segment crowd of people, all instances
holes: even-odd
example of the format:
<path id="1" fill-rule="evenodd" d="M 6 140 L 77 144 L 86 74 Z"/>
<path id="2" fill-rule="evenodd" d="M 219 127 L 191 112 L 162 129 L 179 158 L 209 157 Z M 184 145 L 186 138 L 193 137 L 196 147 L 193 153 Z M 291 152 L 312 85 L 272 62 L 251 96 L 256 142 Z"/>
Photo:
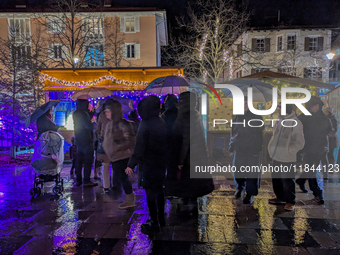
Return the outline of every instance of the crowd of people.
<path id="1" fill-rule="evenodd" d="M 104 192 L 108 192 L 110 187 L 115 191 L 124 190 L 126 201 L 119 205 L 119 209 L 126 209 L 135 206 L 135 195 L 132 188 L 131 180 L 137 168 L 138 174 L 138 187 L 145 189 L 150 218 L 142 227 L 143 232 L 154 232 L 166 224 L 164 214 L 164 196 L 182 197 L 183 204 L 197 201 L 197 198 L 213 192 L 214 186 L 212 178 L 189 178 L 193 161 L 197 165 L 207 164 L 209 160 L 201 117 L 197 109 L 197 95 L 188 91 L 179 95 L 179 101 L 175 95 L 166 95 L 162 108 L 159 97 L 149 96 L 139 102 L 138 111 L 134 110 L 129 113 L 128 121 L 124 118 L 122 104 L 113 98 L 106 99 L 96 110 L 90 111 L 88 99 L 77 99 L 77 108 L 73 115 L 75 136 L 72 140 L 70 155 L 72 162 L 70 174 L 76 173 L 76 186 L 92 187 L 99 184 L 90 180 L 92 166 L 96 167 L 94 177 L 98 180 L 101 166 L 102 170 L 101 176 Z M 306 106 L 312 116 L 296 115 L 293 105 L 286 105 L 286 115 L 280 115 L 273 129 L 273 134 L 268 146 L 268 152 L 273 161 L 273 166 L 289 166 L 300 164 L 318 167 L 320 163 L 327 166 L 334 163 L 333 150 L 338 147 L 337 130 L 338 123 L 330 107 L 322 111 L 323 103 L 319 98 L 313 96 Z M 234 155 L 233 165 L 238 170 L 233 174 L 237 189 L 235 195 L 236 200 L 242 198 L 244 204 L 252 203 L 260 188 L 260 173 L 253 172 L 245 175 L 239 172 L 240 166 L 260 166 L 263 142 L 263 127 L 258 127 L 243 125 L 233 125 L 231 133 L 229 153 Z M 303 192 L 308 192 L 304 185 L 307 180 L 318 204 L 324 204 L 323 191 L 316 180 L 316 173 L 305 172 L 295 181 L 295 172 L 286 172 L 272 173 L 273 190 L 276 197 L 268 201 L 272 204 L 284 204 L 285 210 L 294 210 L 296 197 L 295 182 Z M 245 100 L 245 114 L 236 116 L 233 123 L 241 123 L 263 118 L 250 112 Z M 38 123 L 39 134 L 47 130 L 55 130 L 59 127 L 48 119 L 47 113 Z M 110 177 L 110 165 L 114 176 Z M 294 121 L 298 125 L 287 125 Z M 323 178 L 329 178 L 326 171 Z M 281 121 L 286 121 L 286 125 L 281 125 Z"/>

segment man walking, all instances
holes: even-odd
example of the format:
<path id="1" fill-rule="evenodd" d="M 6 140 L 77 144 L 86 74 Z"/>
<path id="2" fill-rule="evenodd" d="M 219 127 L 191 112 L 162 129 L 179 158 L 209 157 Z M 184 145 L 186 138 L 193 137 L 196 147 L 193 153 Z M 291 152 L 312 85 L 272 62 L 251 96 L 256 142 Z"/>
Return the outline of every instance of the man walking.
<path id="1" fill-rule="evenodd" d="M 91 117 L 88 108 L 89 104 L 88 100 L 84 99 L 77 99 L 77 110 L 73 113 L 74 125 L 74 130 L 77 149 L 76 178 L 77 176 L 76 186 L 82 185 L 82 169 L 84 166 L 84 186 L 96 186 L 99 184 L 91 182 L 90 178 L 93 160 L 94 155 L 93 132 L 93 126 L 91 121 Z"/>
<path id="2" fill-rule="evenodd" d="M 281 115 L 275 125 L 273 131 L 273 135 L 268 145 L 268 151 L 270 156 L 273 160 L 273 166 L 287 166 L 287 169 L 291 169 L 291 172 L 272 172 L 272 181 L 273 189 L 277 198 L 269 199 L 269 203 L 274 204 L 285 204 L 284 210 L 293 211 L 295 207 L 295 175 L 293 166 L 297 160 L 297 152 L 303 148 L 304 144 L 303 126 L 293 110 L 293 105 L 287 105 L 286 109 L 287 115 L 283 116 Z M 277 110 L 281 110 L 281 105 L 279 105 Z M 284 120 L 284 126 L 281 125 Z"/>

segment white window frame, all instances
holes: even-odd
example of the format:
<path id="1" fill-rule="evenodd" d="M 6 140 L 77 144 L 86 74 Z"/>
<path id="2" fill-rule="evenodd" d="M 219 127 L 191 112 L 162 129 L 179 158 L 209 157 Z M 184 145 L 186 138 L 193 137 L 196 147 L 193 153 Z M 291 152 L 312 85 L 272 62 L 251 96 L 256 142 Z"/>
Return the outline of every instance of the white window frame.
<path id="1" fill-rule="evenodd" d="M 133 60 L 137 59 L 136 52 L 136 43 L 125 43 L 125 59 Z M 132 48 L 130 47 L 133 46 L 134 46 L 134 57 L 128 57 L 128 47 Z"/>
<path id="2" fill-rule="evenodd" d="M 22 42 L 28 39 L 30 39 L 31 33 L 31 28 L 30 19 L 28 18 L 8 18 L 8 27 L 9 37 L 15 37 L 16 40 Z M 17 25 L 19 27 L 18 31 L 19 35 L 16 35 L 16 29 Z M 23 21 L 25 25 L 25 26 L 22 30 L 22 25 L 23 25 L 21 21 Z M 11 26 L 13 21 L 13 25 L 14 31 L 12 31 Z M 25 33 L 24 38 L 22 38 L 22 33 Z M 28 32 L 27 29 L 27 23 L 28 25 Z M 17 23 L 19 24 L 14 24 Z"/>
<path id="3" fill-rule="evenodd" d="M 51 17 L 53 18 L 46 18 L 47 26 L 47 32 L 53 34 L 60 34 L 65 33 L 65 28 L 63 23 L 60 18 L 55 18 Z M 60 24 L 57 23 L 61 22 L 60 23 Z"/>
<path id="4" fill-rule="evenodd" d="M 296 76 L 297 72 L 297 68 L 296 67 L 288 66 L 282 66 L 280 67 L 281 71 L 282 69 L 286 70 L 283 72 L 279 72 L 286 75 L 291 75 Z M 296 70 L 293 70 L 294 69 Z"/>
<path id="5" fill-rule="evenodd" d="M 298 37 L 296 33 L 288 33 L 286 36 L 286 47 L 287 51 L 292 51 L 296 49 L 297 49 L 298 39 Z M 294 49 L 288 49 L 288 44 L 289 46 L 288 39 L 289 37 L 293 37 L 291 36 L 295 36 L 295 42 Z"/>
<path id="6" fill-rule="evenodd" d="M 62 60 L 63 58 L 63 44 L 51 44 L 51 51 L 52 49 L 51 55 L 53 52 L 53 58 L 51 59 L 58 60 Z M 60 47 L 60 54 L 62 54 L 58 57 L 58 54 L 57 54 L 56 54 L 55 49 L 55 47 Z M 54 56 L 56 56 L 57 55 L 57 57 Z"/>
<path id="7" fill-rule="evenodd" d="M 320 35 L 308 35 L 307 37 L 311 39 L 312 37 L 312 39 L 316 39 L 315 48 L 316 49 L 312 50 L 310 48 L 310 41 L 309 39 L 308 51 L 312 52 L 313 51 L 318 51 L 318 37 L 323 37 Z"/>
<path id="8" fill-rule="evenodd" d="M 124 32 L 127 33 L 136 33 L 136 20 L 134 16 L 130 17 L 124 17 Z M 129 20 L 130 24 L 130 28 L 131 26 L 131 22 L 133 18 L 134 29 L 132 32 L 131 29 L 128 31 L 127 30 L 127 23 L 129 19 L 130 21 Z"/>
<path id="9" fill-rule="evenodd" d="M 105 67 L 105 44 L 103 43 L 95 43 L 97 44 L 93 44 L 85 46 L 86 47 L 91 47 L 95 48 L 97 46 L 102 46 L 103 52 L 103 56 L 102 63 L 104 64 L 100 65 L 96 65 L 97 60 L 96 59 L 90 60 L 90 65 L 87 65 L 88 62 L 86 58 L 88 53 L 89 53 L 85 47 L 85 66 L 88 67 L 95 67 L 93 68 L 100 67 Z M 92 61 L 95 64 L 91 65 Z M 98 59 L 98 61 L 99 63 L 101 59 Z"/>
<path id="10" fill-rule="evenodd" d="M 99 18 L 83 19 L 83 21 L 84 29 L 87 34 L 85 35 L 87 39 L 92 40 L 104 40 L 105 36 L 104 31 L 104 18 L 98 17 Z"/>
<path id="11" fill-rule="evenodd" d="M 283 34 L 279 34 L 281 35 L 277 35 L 276 42 L 277 46 L 276 44 L 276 52 L 282 52 L 284 49 L 284 44 L 283 37 L 284 39 Z M 278 50 L 278 40 L 280 36 L 281 38 L 281 50 Z"/>

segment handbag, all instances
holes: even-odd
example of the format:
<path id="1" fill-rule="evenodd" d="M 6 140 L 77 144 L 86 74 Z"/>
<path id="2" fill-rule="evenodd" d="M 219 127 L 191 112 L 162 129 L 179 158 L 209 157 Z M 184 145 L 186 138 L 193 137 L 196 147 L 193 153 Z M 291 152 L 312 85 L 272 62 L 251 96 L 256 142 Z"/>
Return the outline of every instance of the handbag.
<path id="1" fill-rule="evenodd" d="M 106 154 L 103 147 L 103 140 L 104 140 L 102 136 L 100 135 L 98 135 L 98 142 L 97 153 L 102 154 Z"/>

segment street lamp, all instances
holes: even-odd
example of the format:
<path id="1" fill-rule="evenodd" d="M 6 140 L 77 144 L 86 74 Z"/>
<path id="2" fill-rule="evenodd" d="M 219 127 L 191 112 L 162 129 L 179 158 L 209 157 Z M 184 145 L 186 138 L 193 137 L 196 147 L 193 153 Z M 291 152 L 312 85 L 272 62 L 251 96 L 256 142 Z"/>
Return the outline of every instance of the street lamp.
<path id="1" fill-rule="evenodd" d="M 74 63 L 77 64 L 79 62 L 79 58 L 75 57 L 74 59 Z"/>
<path id="2" fill-rule="evenodd" d="M 326 53 L 326 57 L 328 60 L 332 60 L 335 55 L 334 53 L 328 53 L 327 55 Z"/>

